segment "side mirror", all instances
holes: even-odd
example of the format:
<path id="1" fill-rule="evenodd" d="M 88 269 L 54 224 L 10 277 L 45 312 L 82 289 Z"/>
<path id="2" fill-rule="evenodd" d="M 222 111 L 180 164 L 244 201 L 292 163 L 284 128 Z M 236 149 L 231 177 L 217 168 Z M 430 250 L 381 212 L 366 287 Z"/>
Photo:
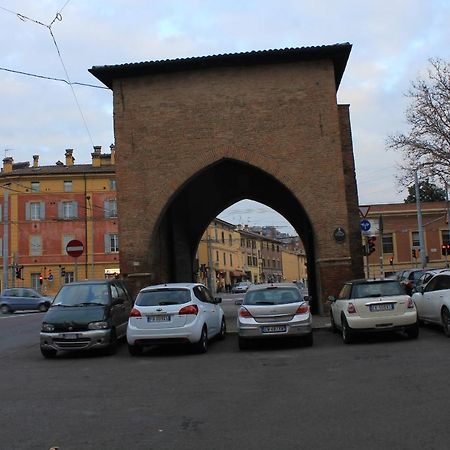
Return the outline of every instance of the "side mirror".
<path id="1" fill-rule="evenodd" d="M 303 297 L 304 301 L 311 302 L 312 298 L 312 296 L 308 295 L 306 295 Z"/>
<path id="2" fill-rule="evenodd" d="M 222 303 L 222 298 L 219 297 L 215 297 L 214 299 L 214 303 L 217 304 Z"/>
<path id="3" fill-rule="evenodd" d="M 329 296 L 328 299 L 328 301 L 332 303 L 336 301 L 336 297 L 332 296 Z"/>

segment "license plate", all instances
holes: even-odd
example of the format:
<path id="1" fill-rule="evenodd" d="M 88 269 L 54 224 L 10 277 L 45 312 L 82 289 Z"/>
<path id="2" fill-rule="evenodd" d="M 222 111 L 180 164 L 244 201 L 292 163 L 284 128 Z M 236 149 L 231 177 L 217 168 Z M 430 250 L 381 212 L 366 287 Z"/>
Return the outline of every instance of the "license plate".
<path id="1" fill-rule="evenodd" d="M 76 339 L 78 338 L 78 334 L 61 334 L 60 337 L 64 339 L 70 340 L 72 339 Z"/>
<path id="2" fill-rule="evenodd" d="M 153 316 L 148 316 L 147 319 L 148 322 L 167 322 L 171 320 L 171 319 L 170 315 L 157 315 Z"/>
<path id="3" fill-rule="evenodd" d="M 381 311 L 385 311 L 394 310 L 394 304 L 372 304 L 374 305 L 369 305 L 369 310 L 373 312 Z"/>
<path id="4" fill-rule="evenodd" d="M 282 326 L 263 326 L 261 329 L 262 333 L 271 333 L 286 332 L 286 326 L 284 325 L 280 325 Z"/>

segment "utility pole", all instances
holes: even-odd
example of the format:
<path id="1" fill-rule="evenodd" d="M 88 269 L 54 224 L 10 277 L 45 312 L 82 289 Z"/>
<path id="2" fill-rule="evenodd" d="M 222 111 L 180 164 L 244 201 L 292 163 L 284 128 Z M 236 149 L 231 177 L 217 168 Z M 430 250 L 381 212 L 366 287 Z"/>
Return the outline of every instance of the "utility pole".
<path id="1" fill-rule="evenodd" d="M 427 263 L 427 259 L 424 240 L 424 235 L 423 228 L 422 215 L 420 197 L 420 192 L 418 178 L 418 169 L 415 169 L 415 188 L 416 200 L 417 214 L 419 233 L 420 253 L 421 265 L 424 269 Z"/>
<path id="2" fill-rule="evenodd" d="M 380 246 L 380 278 L 384 278 L 384 263 L 383 244 L 383 234 L 384 232 L 383 217 L 381 213 L 379 216 L 379 226 Z"/>
<path id="3" fill-rule="evenodd" d="M 9 240 L 9 208 L 8 187 L 11 183 L 7 183 L 3 185 L 3 193 L 4 197 L 3 202 L 3 260 L 3 290 L 8 288 L 8 278 L 9 270 L 8 266 Z"/>
<path id="4" fill-rule="evenodd" d="M 213 263 L 212 256 L 211 239 L 209 233 L 207 236 L 207 247 L 208 267 L 208 286 L 210 290 L 213 294 L 216 293 L 216 287 L 212 277 L 213 271 Z"/>

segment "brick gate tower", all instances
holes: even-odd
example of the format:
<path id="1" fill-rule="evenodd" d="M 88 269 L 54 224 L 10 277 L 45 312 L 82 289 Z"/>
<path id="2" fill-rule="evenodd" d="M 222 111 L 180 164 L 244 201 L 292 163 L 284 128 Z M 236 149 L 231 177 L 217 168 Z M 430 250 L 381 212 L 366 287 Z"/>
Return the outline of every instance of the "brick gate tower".
<path id="1" fill-rule="evenodd" d="M 321 311 L 328 295 L 335 294 L 345 280 L 363 276 L 357 193 L 348 105 L 338 105 L 336 95 L 352 46 L 346 43 L 327 46 L 286 49 L 95 67 L 89 71 L 113 91 L 116 149 L 121 273 L 126 274 L 136 289 L 157 282 L 192 281 L 194 260 L 198 244 L 207 225 L 223 210 L 241 199 L 253 199 L 275 209 L 290 222 L 304 242 L 308 264 L 308 276 L 316 302 L 316 310 Z"/>

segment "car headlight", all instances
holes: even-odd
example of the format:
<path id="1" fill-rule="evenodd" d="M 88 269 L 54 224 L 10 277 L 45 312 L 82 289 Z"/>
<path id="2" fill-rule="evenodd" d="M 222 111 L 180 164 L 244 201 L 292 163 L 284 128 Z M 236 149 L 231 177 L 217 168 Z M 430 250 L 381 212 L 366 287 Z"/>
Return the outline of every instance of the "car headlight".
<path id="1" fill-rule="evenodd" d="M 88 324 L 88 329 L 93 330 L 98 330 L 110 328 L 108 322 L 104 321 L 99 321 L 101 322 L 92 322 Z"/>
<path id="2" fill-rule="evenodd" d="M 50 332 L 54 331 L 55 327 L 53 324 L 45 323 L 43 323 L 41 329 L 41 331 L 46 332 Z"/>

